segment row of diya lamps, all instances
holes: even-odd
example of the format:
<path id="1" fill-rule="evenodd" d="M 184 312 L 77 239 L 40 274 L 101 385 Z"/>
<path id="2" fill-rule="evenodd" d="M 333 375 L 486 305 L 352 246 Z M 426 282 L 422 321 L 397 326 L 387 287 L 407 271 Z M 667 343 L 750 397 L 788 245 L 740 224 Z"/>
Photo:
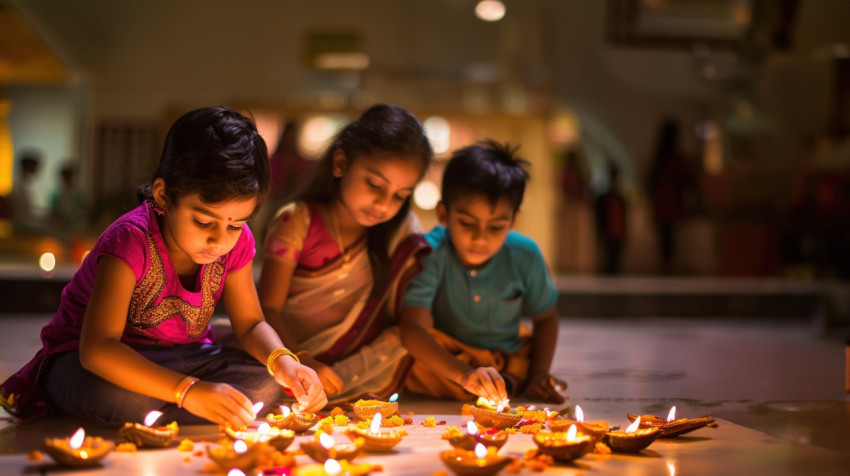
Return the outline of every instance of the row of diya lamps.
<path id="1" fill-rule="evenodd" d="M 366 474 L 376 468 L 370 464 L 356 465 L 349 462 L 363 451 L 388 451 L 399 443 L 405 433 L 397 429 L 381 429 L 383 418 L 397 414 L 398 404 L 394 402 L 381 402 L 377 405 L 354 405 L 355 415 L 366 421 L 372 420 L 368 430 L 358 425 L 350 425 L 345 433 L 352 442 L 348 444 L 337 444 L 331 435 L 320 433 L 318 441 L 303 442 L 301 446 L 304 453 L 323 465 L 302 465 L 293 469 L 293 475 L 306 476 L 333 475 L 337 474 L 356 475 Z M 293 442 L 296 433 L 302 433 L 315 426 L 319 415 L 294 411 L 285 406 L 280 406 L 280 413 L 268 413 L 266 421 L 254 427 L 235 429 L 228 425 L 222 427 L 223 432 L 232 440 L 232 444 L 213 447 L 207 446 L 207 454 L 219 467 L 230 475 L 244 474 L 270 461 L 271 452 L 284 450 Z M 86 436 L 83 428 L 79 428 L 70 438 L 45 438 L 44 449 L 59 465 L 72 468 L 96 467 L 115 447 L 115 443 L 100 437 Z M 142 423 L 127 423 L 119 430 L 119 434 L 130 442 L 139 446 L 166 447 L 173 445 L 179 429 L 175 421 L 165 426 L 152 426 L 163 413 L 158 411 L 150 411 Z M 253 406 L 254 416 L 259 413 L 264 404 L 258 403 Z"/>
<path id="2" fill-rule="evenodd" d="M 598 442 L 603 442 L 614 451 L 636 453 L 646 448 L 658 438 L 672 438 L 705 427 L 717 427 L 715 420 L 709 417 L 693 418 L 675 418 L 676 407 L 672 407 L 666 420 L 650 415 L 626 415 L 632 423 L 624 430 L 610 430 L 607 422 L 601 421 L 584 422 L 581 406 L 575 405 L 576 419 L 560 418 L 559 414 L 546 411 L 549 431 L 540 431 L 532 435 L 540 453 L 546 454 L 559 462 L 568 462 L 576 459 L 591 451 Z M 476 425 L 502 430 L 516 426 L 522 419 L 521 415 L 511 412 L 506 402 L 494 407 L 492 403 L 480 400 L 476 406 L 470 407 L 474 421 L 467 424 L 467 433 L 449 437 L 449 442 L 456 449 L 442 452 L 441 459 L 456 474 L 464 476 L 495 474 L 510 463 L 510 458 L 498 455 L 498 450 L 506 443 L 508 434 L 502 431 L 479 433 Z"/>
<path id="3" fill-rule="evenodd" d="M 560 462 L 572 461 L 591 451 L 597 442 L 602 442 L 617 452 L 638 452 L 646 448 L 658 438 L 672 438 L 706 426 L 717 427 L 716 421 L 709 417 L 676 419 L 674 405 L 666 420 L 650 415 L 626 415 L 632 423 L 624 430 L 610 430 L 607 421 L 585 422 L 581 408 L 575 405 L 575 421 L 547 411 L 549 431 L 539 431 L 532 436 L 540 452 Z M 343 474 L 362 475 L 376 468 L 370 464 L 353 465 L 352 460 L 364 452 L 386 452 L 396 446 L 406 433 L 402 430 L 381 428 L 383 419 L 398 413 L 398 405 L 396 401 L 382 402 L 370 401 L 368 405 L 354 404 L 354 413 L 362 420 L 371 421 L 368 430 L 361 425 L 350 425 L 344 433 L 352 442 L 342 444 L 336 443 L 331 435 L 320 432 L 317 440 L 300 443 L 302 451 L 318 463 L 296 466 L 291 473 L 295 476 L 319 476 Z M 467 433 L 447 438 L 453 449 L 440 452 L 440 459 L 455 473 L 462 476 L 496 474 L 513 460 L 497 453 L 506 442 L 509 434 L 501 430 L 516 426 L 522 419 L 521 415 L 510 410 L 506 402 L 497 406 L 479 400 L 478 404 L 470 408 L 474 422 L 468 422 Z M 268 462 L 271 452 L 285 450 L 293 441 L 296 433 L 304 433 L 318 422 L 318 415 L 293 411 L 282 405 L 279 414 L 269 413 L 259 426 L 237 430 L 225 425 L 224 433 L 233 441 L 232 445 L 207 446 L 207 455 L 230 476 L 248 473 Z M 113 442 L 97 437 L 86 437 L 81 428 L 70 438 L 47 438 L 44 450 L 62 465 L 73 467 L 94 466 L 114 448 Z M 177 434 L 176 422 L 160 427 L 151 426 L 162 413 L 154 411 L 148 414 L 144 424 L 128 423 L 120 430 L 121 436 L 138 445 L 165 447 L 172 444 Z M 477 426 L 497 430 L 480 433 Z M 256 415 L 261 409 L 263 404 L 259 403 L 253 408 Z"/>

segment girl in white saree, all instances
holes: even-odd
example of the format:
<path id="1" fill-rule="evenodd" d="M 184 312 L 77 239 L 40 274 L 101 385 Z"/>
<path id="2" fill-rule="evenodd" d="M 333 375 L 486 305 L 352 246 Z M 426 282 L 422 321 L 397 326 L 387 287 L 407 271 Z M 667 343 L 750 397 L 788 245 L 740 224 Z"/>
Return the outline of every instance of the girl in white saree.
<path id="1" fill-rule="evenodd" d="M 264 245 L 265 257 L 258 290 L 267 321 L 275 328 L 289 349 L 297 352 L 302 362 L 317 371 L 331 402 L 351 401 L 364 396 L 386 397 L 401 388 L 411 361 L 401 343 L 397 325 L 396 303 L 407 282 L 418 270 L 419 258 L 429 250 L 414 215 L 409 210 L 410 195 L 430 163 L 433 153 L 419 121 L 405 109 L 389 105 L 376 105 L 343 129 L 329 148 L 310 183 L 292 201 L 281 208 L 270 222 Z"/>

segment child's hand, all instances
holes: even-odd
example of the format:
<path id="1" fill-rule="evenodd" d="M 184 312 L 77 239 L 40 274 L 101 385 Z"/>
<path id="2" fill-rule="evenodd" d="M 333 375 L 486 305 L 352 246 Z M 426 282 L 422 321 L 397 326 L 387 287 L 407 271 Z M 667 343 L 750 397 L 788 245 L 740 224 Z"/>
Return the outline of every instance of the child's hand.
<path id="1" fill-rule="evenodd" d="M 480 367 L 474 369 L 463 376 L 460 384 L 466 391 L 494 402 L 501 402 L 508 399 L 505 383 L 502 377 L 495 368 L 489 367 Z"/>
<path id="2" fill-rule="evenodd" d="M 234 427 L 241 427 L 250 424 L 255 418 L 252 407 L 253 403 L 241 392 L 228 384 L 212 382 L 199 381 L 188 390 L 184 397 L 183 406 L 189 412 L 219 424 L 229 424 Z"/>
<path id="3" fill-rule="evenodd" d="M 559 404 L 564 403 L 565 399 L 555 385 L 561 386 L 561 391 L 566 390 L 567 386 L 566 382 L 560 381 L 552 377 L 548 374 L 537 374 L 530 377 L 528 384 L 526 388 L 526 393 L 529 398 L 533 400 Z"/>
<path id="4" fill-rule="evenodd" d="M 325 392 L 329 396 L 338 395 L 342 390 L 344 385 L 341 379 L 335 371 L 329 366 L 311 357 L 302 360 L 304 364 L 311 368 L 317 373 Z"/>
<path id="5" fill-rule="evenodd" d="M 298 402 L 299 411 L 309 413 L 314 412 L 324 407 L 327 403 L 327 396 L 323 388 L 322 383 L 317 374 L 314 370 L 297 362 L 293 359 L 287 356 L 281 356 L 275 369 L 275 377 L 278 383 L 285 387 L 289 388 Z"/>

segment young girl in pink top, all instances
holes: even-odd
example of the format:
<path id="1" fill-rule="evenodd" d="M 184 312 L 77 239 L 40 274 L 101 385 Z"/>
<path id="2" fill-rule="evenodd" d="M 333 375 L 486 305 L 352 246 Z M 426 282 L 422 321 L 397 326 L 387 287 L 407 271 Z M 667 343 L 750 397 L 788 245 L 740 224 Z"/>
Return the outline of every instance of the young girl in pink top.
<path id="1" fill-rule="evenodd" d="M 410 113 L 398 106 L 380 104 L 370 108 L 340 132 L 317 167 L 312 181 L 299 193 L 294 201 L 282 207 L 270 223 L 264 246 L 264 261 L 258 291 L 267 320 L 279 333 L 287 346 L 297 351 L 305 364 L 316 370 L 332 403 L 372 394 L 384 398 L 399 390 L 412 362 L 401 344 L 396 318 L 397 290 L 403 290 L 407 280 L 418 268 L 419 258 L 428 247 L 409 208 L 413 189 L 429 166 L 433 153 L 420 122 Z"/>
<path id="2" fill-rule="evenodd" d="M 252 405 L 257 402 L 269 403 L 281 396 L 280 385 L 290 388 L 305 412 L 322 408 L 327 400 L 315 371 L 301 364 L 283 345 L 275 330 L 264 321 L 253 280 L 254 238 L 246 223 L 264 200 L 270 182 L 267 150 L 252 121 L 223 106 L 193 110 L 176 121 L 167 135 L 161 161 L 151 184 L 139 190 L 144 202 L 108 227 L 63 292 L 58 312 L 41 331 L 43 347 L 29 364 L 0 385 L 0 404 L 21 419 L 65 413 L 106 427 L 142 420 L 149 410 L 164 411 L 162 421 L 227 423 L 240 427 L 254 420 Z M 208 324 L 219 299 L 224 301 L 235 333 L 245 350 L 220 346 Z"/>

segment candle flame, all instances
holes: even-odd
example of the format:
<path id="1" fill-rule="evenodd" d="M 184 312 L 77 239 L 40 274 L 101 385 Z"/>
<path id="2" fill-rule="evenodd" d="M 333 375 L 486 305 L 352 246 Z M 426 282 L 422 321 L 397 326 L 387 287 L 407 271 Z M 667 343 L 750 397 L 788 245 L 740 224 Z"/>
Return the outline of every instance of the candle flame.
<path id="1" fill-rule="evenodd" d="M 506 399 L 497 405 L 496 409 L 496 413 L 500 413 L 505 409 L 509 409 L 510 407 L 509 403 L 509 399 Z"/>
<path id="2" fill-rule="evenodd" d="M 640 425 L 641 418 L 638 416 L 636 420 L 626 428 L 625 432 L 628 433 L 632 433 L 636 432 Z"/>
<path id="3" fill-rule="evenodd" d="M 88 457 L 87 451 L 83 450 L 81 451 L 80 452 L 80 458 L 85 459 L 89 458 Z"/>
<path id="4" fill-rule="evenodd" d="M 339 474 L 342 470 L 340 463 L 333 459 L 328 459 L 324 464 L 325 472 L 329 475 L 335 475 Z"/>
<path id="5" fill-rule="evenodd" d="M 380 413 L 376 413 L 373 418 L 370 425 L 370 432 L 374 433 L 378 433 L 380 430 L 382 422 L 382 416 Z"/>
<path id="6" fill-rule="evenodd" d="M 81 427 L 72 436 L 69 441 L 69 445 L 72 449 L 76 449 L 80 447 L 84 441 L 85 435 L 85 430 Z"/>
<path id="7" fill-rule="evenodd" d="M 262 436 L 268 436 L 271 432 L 271 428 L 269 424 L 265 422 L 263 422 L 258 426 L 257 433 Z"/>
<path id="8" fill-rule="evenodd" d="M 481 407 L 490 408 L 494 408 L 496 405 L 496 403 L 487 399 L 483 397 L 479 397 L 476 402 L 476 405 Z"/>
<path id="9" fill-rule="evenodd" d="M 670 476 L 675 476 L 676 470 L 675 465 L 673 464 L 674 463 L 669 461 L 666 463 L 669 471 Z"/>
<path id="10" fill-rule="evenodd" d="M 474 450 L 475 454 L 478 459 L 483 459 L 485 458 L 487 454 L 487 450 L 485 446 L 481 443 L 477 443 Z"/>
<path id="11" fill-rule="evenodd" d="M 282 405 L 280 407 L 281 413 L 283 417 L 288 417 L 291 412 L 291 411 L 288 406 Z"/>
<path id="12" fill-rule="evenodd" d="M 672 406 L 668 414 L 667 421 L 667 422 L 671 422 L 675 420 L 676 418 L 676 405 Z"/>
<path id="13" fill-rule="evenodd" d="M 569 429 L 567 433 L 567 440 L 571 441 L 576 439 L 577 433 L 577 428 L 575 424 L 572 424 Z"/>
<path id="14" fill-rule="evenodd" d="M 394 393 L 392 396 L 391 395 L 388 401 L 390 402 L 394 402 L 397 401 L 399 396 L 398 393 Z"/>
<path id="15" fill-rule="evenodd" d="M 252 410 L 255 417 L 262 409 L 264 405 L 264 403 L 262 402 L 258 402 L 253 405 Z"/>
<path id="16" fill-rule="evenodd" d="M 576 420 L 579 422 L 583 422 L 584 417 L 583 412 L 583 411 L 579 405 L 578 404 L 575 406 L 575 410 Z"/>
<path id="17" fill-rule="evenodd" d="M 551 417 L 551 412 L 549 408 L 547 407 L 544 409 L 547 419 Z"/>
<path id="18" fill-rule="evenodd" d="M 233 447 L 234 451 L 239 454 L 243 454 L 243 453 L 247 452 L 247 444 L 242 440 L 238 440 L 234 442 Z"/>
<path id="19" fill-rule="evenodd" d="M 245 476 L 245 473 L 240 470 L 236 468 L 233 468 L 228 471 L 227 476 Z"/>
<path id="20" fill-rule="evenodd" d="M 473 422 L 475 421 L 468 421 L 467 424 L 467 428 L 468 434 L 473 435 L 477 434 L 478 430 L 477 425 Z"/>
<path id="21" fill-rule="evenodd" d="M 326 433 L 319 433 L 319 441 L 320 445 L 326 449 L 329 449 L 334 446 L 335 442 L 334 438 L 330 435 Z"/>
<path id="22" fill-rule="evenodd" d="M 147 414 L 144 419 L 144 425 L 149 427 L 153 425 L 154 422 L 163 414 L 162 412 L 157 410 L 153 410 L 148 413 Z"/>

